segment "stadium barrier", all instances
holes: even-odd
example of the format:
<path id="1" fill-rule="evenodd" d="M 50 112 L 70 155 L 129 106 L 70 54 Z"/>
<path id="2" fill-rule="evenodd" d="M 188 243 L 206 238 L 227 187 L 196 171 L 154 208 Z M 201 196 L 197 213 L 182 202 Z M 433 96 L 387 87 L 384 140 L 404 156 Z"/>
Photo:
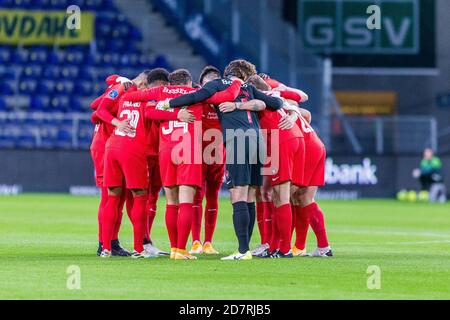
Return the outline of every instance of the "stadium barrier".
<path id="1" fill-rule="evenodd" d="M 15 194 L 23 192 L 47 192 L 70 193 L 80 195 L 96 194 L 97 190 L 94 185 L 94 171 L 92 162 L 88 151 L 64 150 L 51 151 L 47 150 L 4 150 L 0 151 L 0 167 L 4 170 L 0 170 L 0 194 Z M 321 189 L 320 197 L 330 199 L 383 198 L 393 198 L 400 189 L 418 189 L 418 183 L 412 176 L 412 170 L 418 166 L 421 157 L 415 156 L 372 156 L 368 157 L 340 156 L 330 156 L 326 163 L 326 179 L 327 185 Z M 444 175 L 446 180 L 446 185 L 450 187 L 450 176 L 444 174 L 450 169 L 450 156 L 442 158 Z"/>

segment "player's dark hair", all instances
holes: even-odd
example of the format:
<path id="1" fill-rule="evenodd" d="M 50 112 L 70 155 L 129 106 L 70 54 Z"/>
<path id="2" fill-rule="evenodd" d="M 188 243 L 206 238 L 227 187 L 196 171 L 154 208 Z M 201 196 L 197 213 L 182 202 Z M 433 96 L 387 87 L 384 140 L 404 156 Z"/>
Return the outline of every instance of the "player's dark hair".
<path id="1" fill-rule="evenodd" d="M 231 61 L 225 69 L 224 73 L 224 77 L 229 77 L 234 76 L 239 78 L 245 81 L 251 76 L 257 74 L 255 65 L 245 60 L 241 59 L 237 60 Z"/>
<path id="2" fill-rule="evenodd" d="M 263 91 L 270 91 L 271 89 L 271 87 L 258 75 L 253 75 L 248 78 L 247 82 L 255 86 L 258 90 Z"/>
<path id="3" fill-rule="evenodd" d="M 170 85 L 186 85 L 192 82 L 192 76 L 190 72 L 186 69 L 178 69 L 169 74 L 169 81 Z"/>
<path id="4" fill-rule="evenodd" d="M 211 74 L 213 74 L 217 76 L 217 78 L 220 78 L 221 76 L 220 70 L 215 67 L 210 65 L 207 65 L 202 71 L 200 75 L 199 82 L 201 84 L 203 84 L 203 81 L 205 77 Z"/>
<path id="5" fill-rule="evenodd" d="M 162 68 L 156 68 L 152 70 L 148 70 L 148 73 L 146 73 L 147 77 L 148 84 L 150 85 L 156 82 L 161 82 L 165 84 L 169 83 L 169 73 L 166 69 Z"/>

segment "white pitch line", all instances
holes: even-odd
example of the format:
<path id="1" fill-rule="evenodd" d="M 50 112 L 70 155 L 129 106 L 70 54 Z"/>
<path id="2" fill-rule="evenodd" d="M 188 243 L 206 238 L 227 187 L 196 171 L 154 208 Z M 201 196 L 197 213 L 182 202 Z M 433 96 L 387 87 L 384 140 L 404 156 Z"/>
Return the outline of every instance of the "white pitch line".
<path id="1" fill-rule="evenodd" d="M 449 233 L 443 234 L 445 233 L 423 232 L 417 232 L 413 231 L 409 232 L 395 231 L 384 231 L 368 229 L 350 229 L 335 227 L 331 228 L 329 228 L 333 231 L 338 233 L 341 232 L 353 234 L 366 234 L 371 235 L 369 234 L 380 235 L 387 235 L 410 236 L 415 236 L 430 237 L 449 238 Z"/>

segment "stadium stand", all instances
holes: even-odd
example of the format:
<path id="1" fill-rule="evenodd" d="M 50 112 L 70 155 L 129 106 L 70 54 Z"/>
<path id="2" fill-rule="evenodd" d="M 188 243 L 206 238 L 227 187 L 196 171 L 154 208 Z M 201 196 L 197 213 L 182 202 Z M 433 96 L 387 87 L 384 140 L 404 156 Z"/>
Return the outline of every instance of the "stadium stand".
<path id="1" fill-rule="evenodd" d="M 20 45 L 16 46 L 0 44 L 0 79 L 2 83 L 0 90 L 0 148 L 48 148 L 57 149 L 80 148 L 84 149 L 89 147 L 93 127 L 89 120 L 89 102 L 105 90 L 104 79 L 111 74 L 119 74 L 132 78 L 145 69 L 160 67 L 170 68 L 166 58 L 162 56 L 143 55 L 142 47 L 142 35 L 139 29 L 134 26 L 119 11 L 111 0 L 0 0 L 0 9 L 31 10 L 65 10 L 70 5 L 77 5 L 84 11 L 95 11 L 95 40 L 88 45 L 53 46 L 41 45 L 26 46 Z M 73 137 L 75 131 L 77 135 Z"/>

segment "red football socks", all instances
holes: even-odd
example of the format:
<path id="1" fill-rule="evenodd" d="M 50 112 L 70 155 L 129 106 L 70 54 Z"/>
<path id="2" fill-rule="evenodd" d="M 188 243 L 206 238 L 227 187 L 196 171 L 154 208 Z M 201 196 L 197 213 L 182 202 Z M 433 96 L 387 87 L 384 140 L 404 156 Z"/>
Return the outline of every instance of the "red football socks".
<path id="1" fill-rule="evenodd" d="M 145 236 L 147 240 L 151 240 L 151 232 L 155 217 L 156 217 L 157 208 L 155 203 L 150 202 L 150 200 L 147 201 L 146 210 L 147 225 L 146 232 L 146 236 Z"/>
<path id="2" fill-rule="evenodd" d="M 265 235 L 264 224 L 265 208 L 266 208 L 265 202 L 257 202 L 256 205 L 257 211 L 256 209 L 256 214 L 257 224 L 261 240 L 261 244 L 262 244 L 266 243 L 266 239 Z"/>
<path id="3" fill-rule="evenodd" d="M 177 237 L 177 244 L 176 248 L 182 250 L 186 250 L 186 246 L 189 236 L 191 229 L 194 213 L 193 203 L 179 203 L 179 211 L 177 225 L 178 236 Z"/>
<path id="4" fill-rule="evenodd" d="M 177 234 L 178 236 L 177 228 L 177 224 L 179 208 L 178 205 L 172 205 L 168 204 L 167 206 L 166 204 L 166 212 L 165 219 L 166 225 L 168 232 L 171 248 L 177 248 Z"/>
<path id="5" fill-rule="evenodd" d="M 309 206 L 305 208 L 301 208 L 301 206 L 293 206 L 293 210 L 296 216 L 295 228 L 296 234 L 296 238 L 295 245 L 298 249 L 303 250 L 305 249 L 308 230 L 309 228 L 309 212 L 307 208 L 309 207 Z"/>
<path id="6" fill-rule="evenodd" d="M 280 252 L 283 254 L 287 254 L 291 249 L 291 235 L 292 215 L 291 204 L 285 204 L 280 207 L 275 209 L 275 217 L 277 228 L 279 232 L 280 246 Z"/>
<path id="7" fill-rule="evenodd" d="M 267 243 L 271 243 L 272 233 L 274 229 L 273 224 L 273 218 L 275 210 L 275 208 L 273 202 L 264 202 L 265 207 L 263 221 L 264 219 L 264 243 L 269 244 Z"/>
<path id="8" fill-rule="evenodd" d="M 215 231 L 218 213 L 218 197 L 221 186 L 221 182 L 217 184 L 207 184 L 206 193 L 205 219 L 205 241 L 203 242 L 208 242 L 212 243 L 213 236 Z"/>
<path id="9" fill-rule="evenodd" d="M 106 187 L 102 187 L 101 190 L 101 196 L 98 211 L 98 236 L 99 242 L 102 242 L 102 229 L 103 213 L 108 200 L 108 190 Z"/>
<path id="10" fill-rule="evenodd" d="M 320 248 L 324 248 L 329 246 L 326 229 L 325 227 L 324 216 L 322 211 L 320 208 L 317 203 L 314 203 L 309 206 L 309 210 L 311 210 L 310 215 L 310 223 L 313 230 L 315 234 L 317 241 L 317 246 Z"/>
<path id="11" fill-rule="evenodd" d="M 108 200 L 103 212 L 102 223 L 102 240 L 103 250 L 107 249 L 107 250 L 111 251 L 111 242 L 115 229 L 116 221 L 118 217 L 119 212 L 120 196 L 116 196 L 108 195 Z"/>
<path id="12" fill-rule="evenodd" d="M 147 225 L 146 207 L 148 198 L 146 194 L 142 196 L 138 196 L 134 197 L 133 206 L 131 213 L 131 218 L 133 226 L 134 238 L 134 250 L 140 253 L 144 250 L 143 245 L 143 241 L 146 233 Z"/>
<path id="13" fill-rule="evenodd" d="M 203 207 L 201 201 L 200 203 L 193 205 L 192 228 L 192 242 L 196 241 L 200 241 L 201 237 L 201 233 L 202 215 Z"/>

